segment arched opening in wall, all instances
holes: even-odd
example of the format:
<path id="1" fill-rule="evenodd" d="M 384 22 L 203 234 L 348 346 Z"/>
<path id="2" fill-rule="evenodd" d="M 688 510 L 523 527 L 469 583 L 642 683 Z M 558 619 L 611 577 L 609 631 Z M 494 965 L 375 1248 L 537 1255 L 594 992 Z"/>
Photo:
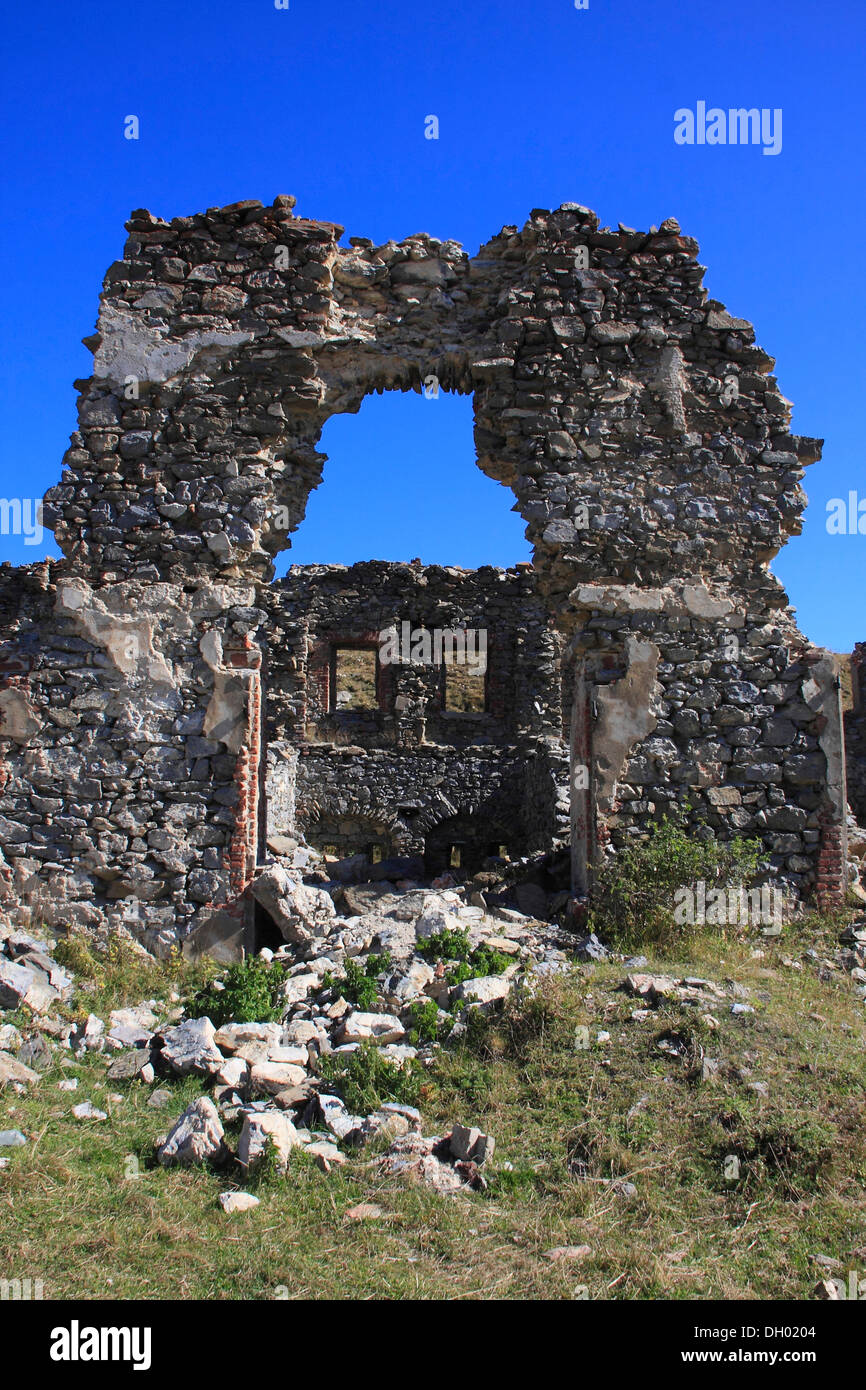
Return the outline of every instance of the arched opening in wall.
<path id="1" fill-rule="evenodd" d="M 318 447 L 327 456 L 321 484 L 309 497 L 305 519 L 292 538 L 291 549 L 277 559 L 277 575 L 282 576 L 290 565 L 347 564 L 368 560 L 410 561 L 419 556 L 423 563 L 476 568 L 487 564 L 505 567 L 533 559 L 522 516 L 516 511 L 512 490 L 484 475 L 477 465 L 472 396 L 425 385 L 421 392 L 392 390 L 366 396 L 357 413 L 334 414 L 325 424 Z"/>
<path id="2" fill-rule="evenodd" d="M 511 489 L 486 477 L 476 464 L 472 396 L 389 391 L 364 398 L 358 413 L 333 415 L 323 429 L 319 447 L 326 456 L 320 487 L 309 496 L 306 516 L 270 590 L 265 691 L 267 837 L 302 835 L 334 877 L 428 880 L 446 871 L 465 879 L 494 859 L 502 865 L 527 853 L 536 741 L 560 737 L 562 726 L 558 645 L 549 635 L 547 610 L 535 589 L 524 525 Z M 478 807 L 425 832 L 448 805 Z M 349 870 L 335 861 L 357 860 Z"/>

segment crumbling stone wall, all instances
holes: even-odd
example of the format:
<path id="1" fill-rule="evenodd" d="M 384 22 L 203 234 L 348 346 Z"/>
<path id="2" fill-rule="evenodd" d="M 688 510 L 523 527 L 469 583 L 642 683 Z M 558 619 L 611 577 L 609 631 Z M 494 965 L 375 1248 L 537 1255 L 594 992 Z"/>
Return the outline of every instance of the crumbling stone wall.
<path id="1" fill-rule="evenodd" d="M 315 445 L 330 414 L 355 411 L 370 390 L 415 389 L 432 374 L 444 389 L 473 393 L 478 466 L 512 489 L 534 548 L 535 589 L 565 643 L 566 684 L 576 692 L 574 753 L 589 759 L 590 787 L 572 773 L 575 883 L 582 892 L 598 844 L 640 831 L 672 797 L 688 796 L 722 831 L 758 831 L 779 871 L 799 893 L 838 894 L 844 879 L 844 801 L 838 700 L 827 659 L 799 634 L 768 560 L 800 525 L 803 468 L 819 456 L 821 442 L 789 434 L 790 409 L 748 324 L 705 295 L 696 244 L 670 219 L 649 232 L 605 228 L 581 205 L 534 211 L 523 228 L 506 227 L 471 259 L 457 243 L 420 235 L 381 246 L 295 215 L 290 197 L 266 207 L 252 201 L 164 222 L 143 211 L 132 213 L 124 255 L 107 272 L 95 335 L 93 377 L 79 384 L 79 424 L 44 510 L 65 558 L 35 582 L 32 567 L 1 579 L 11 619 L 0 742 L 3 771 L 0 835 L 21 882 L 16 902 L 109 926 L 115 918 L 137 921 L 147 942 L 160 946 L 214 917 L 240 915 L 262 809 L 253 769 L 262 695 L 258 661 L 273 557 L 287 545 L 325 462 Z"/>
<path id="2" fill-rule="evenodd" d="M 852 696 L 853 706 L 845 714 L 845 732 L 847 763 L 848 800 L 857 819 L 862 826 L 866 826 L 866 643 L 857 643 L 851 658 Z"/>
<path id="3" fill-rule="evenodd" d="M 508 571 L 368 562 L 353 566 L 297 566 L 262 595 L 266 613 L 266 729 L 269 746 L 299 750 L 290 821 L 278 791 L 269 822 L 271 832 L 291 832 L 297 825 L 318 848 L 331 841 L 344 853 L 360 852 L 371 841 L 383 842 L 388 853 L 422 854 L 433 829 L 456 818 L 474 822 L 477 841 L 507 843 L 512 857 L 568 841 L 568 757 L 563 733 L 560 640 L 543 602 L 536 596 L 531 565 Z M 486 711 L 445 711 L 441 692 L 441 661 L 390 661 L 387 633 L 395 632 L 401 657 L 411 657 L 412 633 L 432 634 L 469 630 L 473 654 L 485 647 Z M 330 677 L 333 648 L 362 642 L 379 652 L 377 708 L 332 709 Z M 274 762 L 277 787 L 283 786 L 286 760 Z"/>

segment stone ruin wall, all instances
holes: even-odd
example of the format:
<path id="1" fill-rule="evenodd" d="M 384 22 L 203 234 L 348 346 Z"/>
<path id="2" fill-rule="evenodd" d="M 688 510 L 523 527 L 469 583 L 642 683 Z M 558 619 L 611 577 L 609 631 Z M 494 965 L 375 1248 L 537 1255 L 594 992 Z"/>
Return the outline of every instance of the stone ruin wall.
<path id="1" fill-rule="evenodd" d="M 853 812 L 861 826 L 866 827 L 866 643 L 857 643 L 851 659 L 852 695 L 853 707 L 845 713 L 845 729 L 848 783 L 848 798 Z"/>
<path id="2" fill-rule="evenodd" d="M 261 646 L 266 643 L 273 559 L 299 524 L 325 460 L 315 446 L 330 414 L 356 411 L 371 390 L 416 389 L 433 373 L 443 389 L 473 394 L 478 466 L 512 490 L 534 549 L 534 588 L 560 634 L 574 707 L 569 716 L 574 762 L 590 761 L 593 785 L 571 796 L 576 889 L 583 892 L 598 845 L 641 832 L 667 805 L 684 798 L 721 833 L 760 834 L 777 870 L 797 892 L 832 899 L 844 884 L 845 825 L 839 701 L 831 659 L 801 636 L 768 561 L 801 525 L 803 468 L 819 457 L 821 442 L 789 434 L 790 409 L 748 324 L 705 295 L 696 244 L 670 219 L 649 232 L 604 228 L 579 204 L 533 212 L 524 227 L 506 227 L 471 259 L 457 243 L 419 235 L 378 247 L 360 237 L 341 245 L 342 227 L 295 217 L 291 198 L 249 202 L 165 222 L 142 210 L 131 215 L 123 257 L 107 271 L 92 348 L 94 376 L 79 383 L 79 424 L 44 509 L 65 559 L 0 573 L 4 616 L 0 820 L 6 901 L 19 915 L 105 927 L 127 921 L 157 950 L 211 921 L 237 920 L 255 867 L 260 805 Z M 295 789 L 290 774 L 280 792 L 289 805 Z"/>
<path id="3" fill-rule="evenodd" d="M 294 767 L 294 815 L 300 829 L 319 849 L 326 840 L 353 853 L 351 836 L 384 841 L 387 853 L 422 856 L 430 833 L 455 818 L 476 823 L 478 838 L 509 843 L 512 857 L 569 843 L 568 747 L 563 728 L 560 640 L 535 592 L 531 566 L 467 571 L 451 567 L 366 562 L 350 566 L 297 566 L 267 591 L 266 741 L 285 767 Z M 483 633 L 487 650 L 486 713 L 442 711 L 439 666 L 389 662 L 379 667 L 378 709 L 334 711 L 330 701 L 331 654 L 334 646 L 365 642 L 380 647 L 382 634 L 392 628 L 402 635 L 404 621 L 411 630 L 444 631 L 462 627 Z M 287 831 L 283 797 L 269 798 L 278 804 L 268 820 L 271 832 Z"/>

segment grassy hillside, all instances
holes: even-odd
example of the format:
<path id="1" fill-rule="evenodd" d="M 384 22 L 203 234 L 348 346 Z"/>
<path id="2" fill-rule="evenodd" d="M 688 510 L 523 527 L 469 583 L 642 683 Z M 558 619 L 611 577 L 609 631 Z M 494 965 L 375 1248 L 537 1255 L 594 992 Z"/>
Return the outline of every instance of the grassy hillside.
<path id="1" fill-rule="evenodd" d="M 655 959 L 642 969 L 716 981 L 723 991 L 709 1008 L 662 1001 L 652 1009 L 619 988 L 628 972 L 620 963 L 587 964 L 517 1000 L 459 1044 L 442 1049 L 422 1088 L 423 1133 L 443 1134 L 454 1121 L 478 1125 L 497 1139 L 486 1192 L 443 1197 L 378 1173 L 376 1150 L 364 1149 L 327 1175 L 295 1152 L 288 1176 L 260 1183 L 258 1209 L 226 1217 L 216 1196 L 241 1182 L 239 1171 L 165 1170 L 151 1165 L 153 1142 L 203 1086 L 196 1078 L 155 1082 L 173 1095 L 163 1111 L 147 1105 L 153 1086 L 105 1082 L 106 1059 L 92 1055 L 79 1063 L 63 1052 L 26 1096 L 0 1093 L 0 1128 L 19 1128 L 32 1138 L 0 1173 L 0 1266 L 11 1276 L 43 1279 L 46 1298 L 379 1298 L 802 1299 L 821 1276 L 866 1265 L 866 1058 L 863 1005 L 848 974 L 832 967 L 839 922 L 767 942 L 735 942 L 706 937 L 690 947 L 688 960 Z M 82 1013 L 191 983 L 133 966 L 76 999 Z M 71 1107 L 88 1098 L 109 1115 L 107 1122 L 77 1121 Z M 362 1201 L 380 1209 L 372 1219 L 352 1220 L 346 1213 Z M 567 1257 L 550 1258 L 556 1247 L 587 1247 Z M 59 1079 L 79 1077 L 74 1093 L 57 1089 Z M 755 1012 L 731 1013 L 739 999 Z"/>

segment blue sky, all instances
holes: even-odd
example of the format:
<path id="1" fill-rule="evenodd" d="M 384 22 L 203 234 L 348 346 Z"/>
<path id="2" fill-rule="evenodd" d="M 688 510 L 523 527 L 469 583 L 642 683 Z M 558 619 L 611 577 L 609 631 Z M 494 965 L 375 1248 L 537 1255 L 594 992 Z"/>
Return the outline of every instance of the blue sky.
<path id="1" fill-rule="evenodd" d="M 860 425 L 864 372 L 864 288 L 859 267 L 864 211 L 862 167 L 864 12 L 861 0 L 830 2 L 592 0 L 583 12 L 569 0 L 442 0 L 434 5 L 358 5 L 347 0 L 292 0 L 284 12 L 268 0 L 154 0 L 138 5 L 46 2 L 7 10 L 1 105 L 5 152 L 0 254 L 3 266 L 0 496 L 40 495 L 56 478 L 75 416 L 74 378 L 89 376 L 91 358 L 79 340 L 93 330 L 102 275 L 122 251 L 128 212 L 141 205 L 166 218 L 245 198 L 295 193 L 300 214 L 341 222 L 349 233 L 382 241 L 422 230 L 461 241 L 471 253 L 506 223 L 523 223 L 531 209 L 573 200 L 593 206 L 603 223 L 648 227 L 673 214 L 700 243 L 709 293 L 755 323 L 759 341 L 776 359 L 780 389 L 795 402 L 794 430 L 825 437 L 825 460 L 808 471 L 806 527 L 774 563 L 810 639 L 843 651 L 866 635 L 862 600 L 866 536 L 827 534 L 827 499 L 866 492 Z M 359 415 L 329 421 L 322 447 L 332 456 L 290 559 L 412 558 L 455 563 L 512 563 L 528 553 L 509 494 L 474 470 L 468 400 L 428 402 L 413 396 L 366 401 Z M 766 157 L 759 147 L 677 146 L 672 113 L 701 99 L 710 106 L 783 108 L 783 151 Z M 0 557 L 20 564 L 56 550 L 0 535 Z M 140 140 L 123 139 L 124 116 L 140 117 Z M 440 140 L 424 140 L 424 117 L 439 116 Z"/>

